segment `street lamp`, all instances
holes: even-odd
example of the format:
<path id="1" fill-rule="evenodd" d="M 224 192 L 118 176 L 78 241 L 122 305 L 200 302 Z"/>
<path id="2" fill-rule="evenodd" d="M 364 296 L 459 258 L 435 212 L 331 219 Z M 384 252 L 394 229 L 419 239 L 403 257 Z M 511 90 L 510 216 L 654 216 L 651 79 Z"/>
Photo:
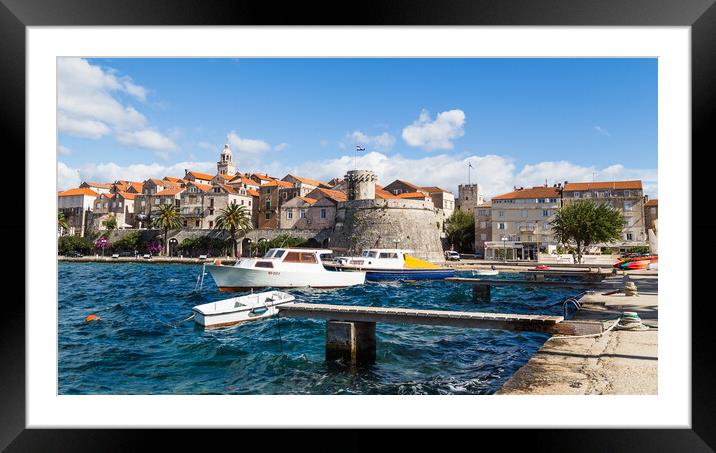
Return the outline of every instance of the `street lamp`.
<path id="1" fill-rule="evenodd" d="M 509 238 L 503 237 L 502 236 L 503 246 L 503 262 L 507 263 L 506 262 L 506 243 L 508 239 Z"/>
<path id="2" fill-rule="evenodd" d="M 399 240 L 401 239 L 397 238 L 393 240 L 394 244 L 395 244 L 394 248 L 396 249 L 398 248 L 397 244 L 401 241 Z"/>

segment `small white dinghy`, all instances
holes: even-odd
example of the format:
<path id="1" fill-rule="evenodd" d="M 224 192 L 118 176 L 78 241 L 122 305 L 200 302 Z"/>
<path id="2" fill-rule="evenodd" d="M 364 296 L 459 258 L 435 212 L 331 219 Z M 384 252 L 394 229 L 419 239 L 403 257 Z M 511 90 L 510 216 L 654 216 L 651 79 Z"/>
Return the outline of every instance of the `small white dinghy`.
<path id="1" fill-rule="evenodd" d="M 226 299 L 213 302 L 193 307 L 194 321 L 204 327 L 212 327 L 227 326 L 274 316 L 279 312 L 277 306 L 290 303 L 295 300 L 294 296 L 280 291 L 269 291 Z"/>
<path id="2" fill-rule="evenodd" d="M 494 276 L 499 274 L 499 270 L 484 269 L 482 270 L 475 270 L 472 272 L 473 276 Z"/>

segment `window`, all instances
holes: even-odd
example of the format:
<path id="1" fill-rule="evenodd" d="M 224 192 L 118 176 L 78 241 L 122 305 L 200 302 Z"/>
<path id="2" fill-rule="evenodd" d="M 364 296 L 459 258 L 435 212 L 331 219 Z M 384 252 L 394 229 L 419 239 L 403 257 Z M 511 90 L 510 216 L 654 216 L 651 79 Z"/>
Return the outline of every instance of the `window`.
<path id="1" fill-rule="evenodd" d="M 320 218 L 325 219 L 327 216 L 327 212 L 326 208 L 321 208 L 320 211 Z"/>
<path id="2" fill-rule="evenodd" d="M 505 216 L 504 215 L 504 211 L 503 210 L 499 210 L 498 212 L 498 216 L 501 217 Z"/>
<path id="3" fill-rule="evenodd" d="M 498 222 L 498 229 L 503 230 L 505 229 L 505 224 L 504 222 L 500 222 L 499 224 Z"/>
<path id="4" fill-rule="evenodd" d="M 195 196 L 190 195 L 188 198 L 188 202 L 191 204 L 192 204 L 196 203 L 197 197 Z"/>
<path id="5" fill-rule="evenodd" d="M 528 235 L 527 240 L 528 242 L 532 242 L 533 238 L 532 240 L 532 235 Z"/>
<path id="6" fill-rule="evenodd" d="M 107 208 L 108 204 L 107 202 L 104 202 L 103 205 L 104 208 Z"/>
<path id="7" fill-rule="evenodd" d="M 183 226 L 186 227 L 187 225 L 187 220 L 183 220 Z"/>
<path id="8" fill-rule="evenodd" d="M 481 221 L 480 223 L 480 227 L 481 229 L 485 229 L 486 227 L 486 223 L 485 221 Z"/>
<path id="9" fill-rule="evenodd" d="M 201 221 L 197 220 L 195 221 L 195 225 L 197 228 L 200 227 L 200 222 Z"/>
<path id="10" fill-rule="evenodd" d="M 239 201 L 241 201 L 241 203 L 239 204 L 244 205 L 244 200 L 243 199 Z"/>
<path id="11" fill-rule="evenodd" d="M 304 219 L 306 214 L 306 210 L 305 209 L 301 209 L 300 212 L 300 219 Z"/>
<path id="12" fill-rule="evenodd" d="M 266 210 L 270 210 L 271 206 L 270 200 L 266 200 L 265 204 L 265 208 Z"/>
<path id="13" fill-rule="evenodd" d="M 259 261 L 255 263 L 255 267 L 260 268 L 273 268 L 273 263 L 269 261 Z"/>
<path id="14" fill-rule="evenodd" d="M 542 212 L 542 216 L 545 217 L 549 217 L 549 211 L 548 209 L 544 209 Z"/>
<path id="15" fill-rule="evenodd" d="M 198 208 L 198 207 L 194 209 L 195 214 L 197 214 L 197 215 L 201 213 L 201 208 Z"/>
<path id="16" fill-rule="evenodd" d="M 317 263 L 317 259 L 313 253 L 299 252 L 288 252 L 283 262 L 307 263 Z"/>
<path id="17" fill-rule="evenodd" d="M 627 211 L 631 211 L 633 208 L 633 202 L 631 201 L 625 201 L 624 204 L 624 210 Z"/>
<path id="18" fill-rule="evenodd" d="M 632 233 L 627 233 L 626 236 L 627 240 L 629 241 L 633 240 L 633 237 Z"/>
<path id="19" fill-rule="evenodd" d="M 143 198 L 140 202 L 140 204 L 142 207 L 145 206 L 145 201 Z"/>
<path id="20" fill-rule="evenodd" d="M 212 207 L 214 206 L 214 198 L 210 198 L 209 202 L 209 206 Z"/>
<path id="21" fill-rule="evenodd" d="M 209 215 L 214 215 L 214 209 L 210 209 L 209 211 Z"/>
<path id="22" fill-rule="evenodd" d="M 187 214 L 189 214 L 189 208 L 185 207 L 182 209 L 182 213 L 186 215 Z"/>
<path id="23" fill-rule="evenodd" d="M 100 208 L 101 207 L 101 203 L 96 203 L 96 208 Z"/>
<path id="24" fill-rule="evenodd" d="M 292 209 L 288 209 L 287 212 L 287 219 L 292 219 L 293 217 L 293 211 Z"/>
<path id="25" fill-rule="evenodd" d="M 528 216 L 528 210 L 522 210 L 521 213 L 521 217 L 523 218 L 527 218 Z"/>
<path id="26" fill-rule="evenodd" d="M 282 194 L 283 200 L 286 200 L 287 198 L 287 193 L 285 192 Z"/>
<path id="27" fill-rule="evenodd" d="M 269 220 L 270 218 L 270 212 L 266 212 L 265 215 L 265 220 Z"/>
<path id="28" fill-rule="evenodd" d="M 209 221 L 209 228 L 213 228 L 213 221 Z"/>
<path id="29" fill-rule="evenodd" d="M 248 206 L 251 206 L 251 200 L 248 201 Z"/>
<path id="30" fill-rule="evenodd" d="M 481 240 L 485 241 L 487 239 L 487 235 L 484 233 L 483 232 L 480 236 Z"/>

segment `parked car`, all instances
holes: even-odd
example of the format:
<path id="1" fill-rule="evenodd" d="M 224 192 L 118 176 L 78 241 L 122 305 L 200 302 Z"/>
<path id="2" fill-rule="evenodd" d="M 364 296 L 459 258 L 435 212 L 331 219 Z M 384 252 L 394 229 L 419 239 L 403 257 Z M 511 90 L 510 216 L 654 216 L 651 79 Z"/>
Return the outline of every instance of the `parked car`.
<path id="1" fill-rule="evenodd" d="M 447 251 L 446 250 L 445 255 L 446 260 L 454 260 L 459 261 L 460 259 L 460 255 L 458 252 L 454 251 Z"/>
<path id="2" fill-rule="evenodd" d="M 65 255 L 68 257 L 83 257 L 83 254 L 79 253 L 81 252 L 76 251 L 72 250 L 74 251 L 70 251 Z"/>

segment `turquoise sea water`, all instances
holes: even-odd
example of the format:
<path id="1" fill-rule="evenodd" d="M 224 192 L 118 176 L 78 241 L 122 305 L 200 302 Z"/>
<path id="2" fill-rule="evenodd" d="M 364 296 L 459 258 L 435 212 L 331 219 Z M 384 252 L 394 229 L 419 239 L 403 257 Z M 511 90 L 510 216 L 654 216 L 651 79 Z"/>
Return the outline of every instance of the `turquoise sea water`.
<path id="1" fill-rule="evenodd" d="M 324 361 L 325 322 L 321 320 L 276 318 L 225 328 L 204 330 L 190 320 L 175 327 L 170 325 L 189 316 L 193 306 L 232 296 L 218 292 L 211 277 L 207 275 L 202 293 L 192 293 L 201 266 L 159 264 L 59 263 L 59 394 L 489 394 L 495 392 L 546 341 L 547 334 L 424 326 L 377 324 L 377 363 L 356 372 Z M 515 313 L 561 314 L 561 306 L 553 305 L 575 294 L 577 290 L 515 286 L 493 287 L 491 303 L 473 303 L 470 286 L 434 281 L 413 283 L 378 283 L 337 290 L 289 290 L 301 302 Z M 84 323 L 88 314 L 100 315 L 101 322 Z M 503 274 L 498 278 L 520 278 L 513 274 Z"/>

